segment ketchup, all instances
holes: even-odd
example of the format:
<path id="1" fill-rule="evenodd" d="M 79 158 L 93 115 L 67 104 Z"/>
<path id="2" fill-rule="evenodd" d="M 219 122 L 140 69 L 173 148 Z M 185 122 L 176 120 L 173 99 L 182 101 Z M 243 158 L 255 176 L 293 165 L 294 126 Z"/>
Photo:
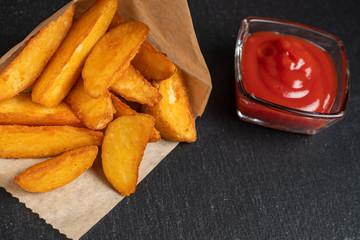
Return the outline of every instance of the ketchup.
<path id="1" fill-rule="evenodd" d="M 241 61 L 241 71 L 243 84 L 246 91 L 251 94 L 257 97 L 270 102 L 290 108 L 311 112 L 326 113 L 330 112 L 336 96 L 337 84 L 336 70 L 329 54 L 317 46 L 307 41 L 296 37 L 269 32 L 260 32 L 249 35 L 244 43 Z"/>

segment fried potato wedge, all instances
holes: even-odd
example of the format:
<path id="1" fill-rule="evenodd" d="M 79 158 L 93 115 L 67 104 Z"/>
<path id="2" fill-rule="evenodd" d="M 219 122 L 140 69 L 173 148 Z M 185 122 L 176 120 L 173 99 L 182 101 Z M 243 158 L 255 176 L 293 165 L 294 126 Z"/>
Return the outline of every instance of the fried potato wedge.
<path id="1" fill-rule="evenodd" d="M 157 87 L 160 93 L 163 97 L 159 103 L 153 107 L 143 105 L 143 111 L 155 117 L 156 120 L 155 125 L 156 129 L 160 131 L 161 137 L 167 140 L 173 141 L 190 142 L 194 142 L 196 139 L 196 134 L 195 121 L 188 97 L 186 87 L 182 78 L 179 68 L 169 79 L 158 82 L 153 82 L 154 86 Z"/>
<path id="2" fill-rule="evenodd" d="M 126 70 L 122 76 L 118 79 L 111 85 L 110 90 L 121 96 L 129 101 L 136 102 L 149 105 L 149 106 L 153 106 L 160 101 L 162 97 L 158 90 L 151 85 L 131 64 Z"/>
<path id="3" fill-rule="evenodd" d="M 133 60 L 132 63 L 141 73 L 146 79 L 153 80 L 157 80 L 157 81 L 166 79 L 170 77 L 175 71 L 176 67 L 164 54 L 160 52 L 155 48 L 146 40 L 140 47 L 139 51 Z M 111 29 L 117 26 L 126 22 L 120 15 L 116 13 L 109 27 Z"/>
<path id="4" fill-rule="evenodd" d="M 55 125 L 67 125 L 74 126 L 83 127 L 84 125 L 76 115 L 72 111 L 70 107 L 66 104 L 62 103 L 57 106 L 52 108 L 48 108 L 41 105 L 32 101 L 30 93 L 21 93 L 11 99 L 0 101 L 0 124 L 9 124 L 30 125 L 34 126 Z"/>
<path id="5" fill-rule="evenodd" d="M 55 21 L 51 22 L 34 37 L 30 40 L 22 51 L 4 70 L 0 75 L 0 90 L 1 88 L 0 100 L 10 99 L 11 98 L 31 85 L 39 76 L 52 56 L 58 48 L 65 37 L 72 23 L 75 7 L 73 4 L 64 14 Z"/>
<path id="6" fill-rule="evenodd" d="M 113 103 L 113 105 L 116 111 L 115 116 L 117 118 L 123 116 L 131 115 L 136 114 L 138 113 L 125 103 L 113 94 L 111 94 L 111 98 Z M 160 132 L 154 127 L 152 134 L 151 134 L 149 142 L 156 142 L 160 140 L 161 138 Z"/>
<path id="7" fill-rule="evenodd" d="M 128 196 L 135 191 L 138 178 L 138 169 L 144 153 L 146 146 L 154 127 L 154 119 L 152 116 L 145 114 L 134 114 L 136 115 L 123 116 L 118 118 L 109 124 L 108 128 L 107 128 L 102 146 L 102 163 L 104 172 L 107 178 L 117 191 L 124 195 Z"/>
<path id="8" fill-rule="evenodd" d="M 146 79 L 158 81 L 166 79 L 173 75 L 176 69 L 176 66 L 162 53 L 153 47 L 150 43 L 146 41 L 142 45 L 138 53 L 135 57 L 132 62 L 133 66 L 141 72 L 141 73 Z"/>
<path id="9" fill-rule="evenodd" d="M 99 130 L 105 128 L 109 122 L 113 119 L 114 111 L 115 111 L 112 103 L 111 96 L 109 92 L 98 98 L 92 98 L 86 93 L 84 89 L 83 80 L 80 78 L 69 94 L 65 99 L 65 102 L 69 104 L 76 115 L 88 128 L 95 130 Z"/>
<path id="10" fill-rule="evenodd" d="M 85 89 L 92 97 L 97 98 L 105 94 L 108 88 L 123 74 L 125 69 L 130 65 L 130 61 L 133 59 L 142 43 L 146 38 L 149 32 L 149 28 L 144 24 L 140 22 L 130 22 L 128 23 L 122 24 L 112 29 L 102 37 L 94 47 L 86 60 L 82 73 Z"/>
<path id="11" fill-rule="evenodd" d="M 134 110 L 129 106 L 118 98 L 118 97 L 111 93 L 111 97 L 113 105 L 115 109 L 115 117 L 118 118 L 118 117 L 130 115 L 137 114 L 137 111 Z"/>
<path id="12" fill-rule="evenodd" d="M 116 11 L 118 4 L 118 0 L 98 0 L 76 21 L 75 21 L 67 36 L 46 67 L 44 71 L 39 78 L 34 84 L 32 92 L 32 100 L 45 106 L 50 107 L 58 105 L 67 95 L 78 78 L 85 59 L 95 44 L 106 31 Z"/>
<path id="13" fill-rule="evenodd" d="M 28 168 L 19 175 L 14 178 L 15 182 L 23 189 L 30 192 L 47 192 L 63 186 L 71 182 L 77 178 L 88 169 L 91 167 L 98 153 L 98 146 L 86 146 L 66 152 L 54 158 L 49 159 L 34 165 Z"/>
<path id="14" fill-rule="evenodd" d="M 85 146 L 94 145 L 100 146 L 102 143 L 103 133 L 99 131 L 95 131 L 83 128 L 79 128 L 70 126 L 36 126 L 32 127 L 19 125 L 0 125 L 0 158 L 38 158 L 55 156 L 69 150 Z"/>

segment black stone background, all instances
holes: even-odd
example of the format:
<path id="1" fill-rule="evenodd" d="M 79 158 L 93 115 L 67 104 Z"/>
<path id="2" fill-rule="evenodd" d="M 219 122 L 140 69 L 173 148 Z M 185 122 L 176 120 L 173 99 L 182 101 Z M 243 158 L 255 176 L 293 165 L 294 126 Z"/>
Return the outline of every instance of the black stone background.
<path id="1" fill-rule="evenodd" d="M 253 0 L 201 1 L 189 0 L 189 5 L 199 43 L 212 77 L 213 90 L 205 112 L 202 117 L 197 119 L 198 140 L 191 144 L 181 144 L 162 161 L 138 186 L 136 193 L 121 202 L 89 231 L 81 239 L 334 239 L 351 240 L 360 239 L 360 46 L 360 1 L 316 0 L 311 1 L 263 0 Z M 233 60 L 236 35 L 241 22 L 246 16 L 259 16 L 285 19 L 313 26 L 337 35 L 343 40 L 351 69 L 351 89 L 349 109 L 346 118 L 315 136 L 306 136 L 286 133 L 248 124 L 237 119 L 235 108 Z M 22 40 L 31 30 L 65 4 L 67 0 L 0 0 L 0 56 Z M 20 203 L 2 188 L 0 188 L 0 239 L 65 239 L 62 235 Z"/>

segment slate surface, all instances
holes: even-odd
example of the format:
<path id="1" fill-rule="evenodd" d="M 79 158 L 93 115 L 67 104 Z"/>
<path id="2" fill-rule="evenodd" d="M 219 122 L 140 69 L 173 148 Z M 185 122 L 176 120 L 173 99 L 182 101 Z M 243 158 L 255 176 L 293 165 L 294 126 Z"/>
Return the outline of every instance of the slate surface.
<path id="1" fill-rule="evenodd" d="M 203 116 L 197 120 L 198 142 L 191 144 L 181 144 L 139 185 L 135 194 L 120 203 L 81 239 L 336 239 L 351 240 L 360 239 L 360 66 L 360 1 L 329 1 L 325 0 L 303 1 L 274 1 L 256 0 L 200 1 L 190 0 L 189 5 L 200 46 L 212 76 L 213 90 L 206 110 Z M 349 110 L 346 118 L 330 128 L 312 137 L 285 133 L 252 125 L 236 119 L 235 106 L 233 59 L 235 40 L 241 21 L 248 16 L 260 16 L 285 19 L 313 26 L 337 35 L 343 40 L 351 69 L 351 90 Z M 65 0 L 45 0 L 41 1 L 19 0 L 0 0 L 0 56 L 21 40 L 37 25 L 68 2 Z M 63 235 L 39 218 L 0 187 L 0 239 L 66 239 Z"/>

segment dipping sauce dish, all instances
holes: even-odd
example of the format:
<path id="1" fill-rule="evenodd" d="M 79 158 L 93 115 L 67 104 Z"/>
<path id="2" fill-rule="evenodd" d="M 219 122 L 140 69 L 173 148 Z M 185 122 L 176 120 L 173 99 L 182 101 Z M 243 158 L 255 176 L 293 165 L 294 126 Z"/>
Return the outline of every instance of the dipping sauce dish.
<path id="1" fill-rule="evenodd" d="M 237 109 L 237 114 L 241 120 L 267 127 L 290 132 L 312 135 L 333 124 L 345 116 L 348 103 L 349 91 L 349 71 L 343 44 L 338 37 L 314 28 L 286 21 L 266 18 L 250 17 L 243 21 L 238 34 L 235 51 L 235 77 Z"/>

